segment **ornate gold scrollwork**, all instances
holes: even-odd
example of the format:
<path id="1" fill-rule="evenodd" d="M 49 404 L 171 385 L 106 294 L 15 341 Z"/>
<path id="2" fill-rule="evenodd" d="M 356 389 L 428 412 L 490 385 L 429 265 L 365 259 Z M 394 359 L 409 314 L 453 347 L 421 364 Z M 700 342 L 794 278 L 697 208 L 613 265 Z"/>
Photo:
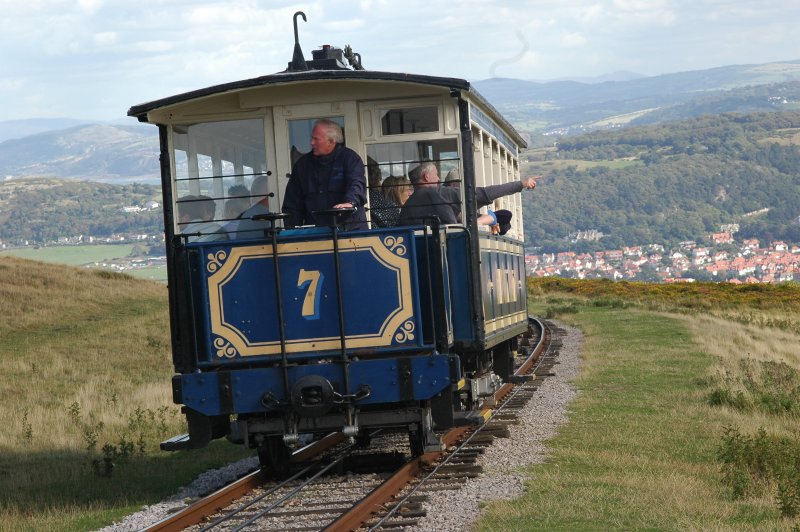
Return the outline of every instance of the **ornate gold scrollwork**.
<path id="1" fill-rule="evenodd" d="M 238 353 L 234 347 L 229 342 L 222 338 L 216 338 L 213 343 L 215 348 L 217 349 L 216 355 L 221 358 L 232 358 L 236 357 Z"/>
<path id="2" fill-rule="evenodd" d="M 383 241 L 384 245 L 392 252 L 399 256 L 404 256 L 407 250 L 404 244 L 404 237 L 395 237 L 390 235 L 385 237 Z"/>
<path id="3" fill-rule="evenodd" d="M 214 273 L 220 268 L 227 257 L 227 253 L 223 250 L 219 250 L 214 254 L 209 253 L 207 257 L 208 262 L 207 265 L 207 269 L 209 273 Z"/>
<path id="4" fill-rule="evenodd" d="M 399 343 L 404 343 L 415 339 L 414 331 L 415 327 L 414 321 L 408 320 L 399 328 L 395 335 L 395 341 Z"/>

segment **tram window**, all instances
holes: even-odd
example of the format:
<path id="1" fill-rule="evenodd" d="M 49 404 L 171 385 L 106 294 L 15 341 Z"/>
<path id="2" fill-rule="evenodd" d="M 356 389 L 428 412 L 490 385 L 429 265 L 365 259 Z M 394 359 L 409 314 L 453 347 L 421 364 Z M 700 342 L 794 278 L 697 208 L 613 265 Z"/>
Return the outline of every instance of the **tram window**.
<path id="1" fill-rule="evenodd" d="M 421 107 L 390 109 L 381 112 L 381 126 L 383 135 L 393 135 L 419 133 L 434 132 L 439 131 L 438 108 L 434 106 L 429 107 Z"/>
<path id="2" fill-rule="evenodd" d="M 173 178 L 177 212 L 187 205 L 179 199 L 203 196 L 214 202 L 214 221 L 222 223 L 230 220 L 229 212 L 238 211 L 237 215 L 259 198 L 250 198 L 253 179 L 267 171 L 267 166 L 263 119 L 250 119 L 172 126 L 172 139 L 174 170 Z M 176 228 L 181 232 L 181 224 Z"/>
<path id="3" fill-rule="evenodd" d="M 397 142 L 373 144 L 367 146 L 368 160 L 378 166 L 383 176 L 409 176 L 410 172 L 423 161 L 432 161 L 438 163 L 439 169 L 458 167 L 459 163 L 457 144 L 457 139 L 437 139 L 432 140 Z"/>

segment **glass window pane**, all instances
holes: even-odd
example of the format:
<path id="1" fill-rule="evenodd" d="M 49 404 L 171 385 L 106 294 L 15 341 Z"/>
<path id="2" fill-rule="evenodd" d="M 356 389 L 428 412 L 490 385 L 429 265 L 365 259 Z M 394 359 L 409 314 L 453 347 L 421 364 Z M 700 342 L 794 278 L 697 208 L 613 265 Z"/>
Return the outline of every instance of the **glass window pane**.
<path id="1" fill-rule="evenodd" d="M 391 175 L 411 177 L 414 169 L 423 161 L 432 161 L 438 164 L 442 179 L 450 169 L 461 167 L 458 155 L 457 139 L 437 139 L 432 140 L 396 142 L 367 145 L 368 166 L 378 166 L 383 177 Z"/>
<path id="2" fill-rule="evenodd" d="M 458 155 L 458 144 L 456 139 L 438 139 L 430 140 L 384 143 L 367 145 L 367 170 L 369 178 L 368 186 L 370 201 L 369 215 L 374 228 L 385 223 L 385 201 L 378 195 L 383 195 L 394 205 L 402 205 L 409 195 L 402 193 L 410 189 L 408 184 L 414 180 L 416 168 L 423 162 L 429 161 L 436 164 L 441 181 L 445 181 L 448 174 L 453 171 L 451 175 L 456 181 L 453 186 L 460 184 L 460 161 Z"/>
<path id="3" fill-rule="evenodd" d="M 235 219 L 245 210 L 263 197 L 264 191 L 256 198 L 251 191 L 255 178 L 266 175 L 267 166 L 263 119 L 249 119 L 173 126 L 172 138 L 175 169 L 175 216 L 178 232 L 188 232 L 199 235 L 190 239 L 212 237 L 210 233 L 222 230 L 227 223 Z"/>
<path id="4" fill-rule="evenodd" d="M 381 112 L 381 126 L 383 135 L 392 135 L 431 132 L 439 131 L 438 110 L 437 106 L 425 107 L 403 108 L 385 110 Z"/>

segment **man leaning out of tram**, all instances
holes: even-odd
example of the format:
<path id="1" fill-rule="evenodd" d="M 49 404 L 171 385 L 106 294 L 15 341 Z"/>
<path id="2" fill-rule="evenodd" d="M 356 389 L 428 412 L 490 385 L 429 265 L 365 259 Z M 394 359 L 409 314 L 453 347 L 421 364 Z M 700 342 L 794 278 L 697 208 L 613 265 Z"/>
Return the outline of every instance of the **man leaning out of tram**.
<path id="1" fill-rule="evenodd" d="M 403 206 L 400 216 L 400 225 L 421 225 L 426 217 L 437 216 L 442 224 L 454 224 L 460 222 L 460 191 L 458 186 L 443 186 L 436 165 L 431 162 L 424 162 L 412 173 L 412 182 L 414 186 L 414 192 Z M 537 181 L 542 176 L 534 176 L 517 181 L 496 185 L 475 188 L 476 201 L 479 208 L 490 205 L 497 198 L 520 192 L 525 189 L 534 189 Z"/>
<path id="2" fill-rule="evenodd" d="M 316 121 L 312 130 L 311 143 L 312 150 L 298 159 L 292 170 L 281 210 L 290 216 L 284 220 L 286 227 L 296 227 L 306 225 L 328 226 L 337 223 L 348 230 L 367 228 L 366 216 L 364 208 L 366 201 L 366 182 L 363 160 L 356 152 L 344 146 L 341 127 L 333 121 L 324 119 Z M 339 216 L 335 221 L 331 216 L 315 214 L 316 211 L 341 208 L 356 208 L 354 213 Z"/>

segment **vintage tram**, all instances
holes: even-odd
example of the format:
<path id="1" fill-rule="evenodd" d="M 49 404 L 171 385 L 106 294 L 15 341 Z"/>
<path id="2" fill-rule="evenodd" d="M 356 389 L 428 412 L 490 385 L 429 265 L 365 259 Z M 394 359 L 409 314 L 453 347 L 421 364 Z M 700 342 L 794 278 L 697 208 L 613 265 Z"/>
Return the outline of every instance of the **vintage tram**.
<path id="1" fill-rule="evenodd" d="M 172 384 L 175 403 L 183 405 L 189 433 L 161 444 L 167 450 L 201 447 L 223 436 L 257 450 L 263 466 L 280 470 L 291 450 L 308 438 L 335 431 L 363 440 L 374 427 L 407 431 L 414 454 L 441 445 L 436 431 L 459 424 L 483 422 L 490 395 L 511 375 L 518 337 L 528 329 L 520 195 L 499 198 L 496 206 L 514 213 L 509 231 L 502 237 L 477 224 L 476 187 L 520 180 L 519 153 L 526 143 L 507 121 L 464 79 L 365 70 L 352 50 L 323 46 L 306 62 L 298 45 L 295 15 L 295 54 L 286 71 L 197 90 L 131 107 L 128 114 L 159 128 L 174 376 Z M 462 222 L 445 226 L 434 219 L 419 226 L 394 226 L 348 231 L 338 226 L 282 228 L 281 204 L 294 160 L 308 150 L 312 124 L 323 117 L 341 124 L 346 145 L 366 161 L 372 189 L 389 176 L 407 176 L 424 161 L 434 162 L 441 175 L 459 175 Z M 268 205 L 255 231 L 234 231 L 244 212 L 257 201 Z M 204 203 L 207 215 L 198 223 L 197 207 Z"/>

